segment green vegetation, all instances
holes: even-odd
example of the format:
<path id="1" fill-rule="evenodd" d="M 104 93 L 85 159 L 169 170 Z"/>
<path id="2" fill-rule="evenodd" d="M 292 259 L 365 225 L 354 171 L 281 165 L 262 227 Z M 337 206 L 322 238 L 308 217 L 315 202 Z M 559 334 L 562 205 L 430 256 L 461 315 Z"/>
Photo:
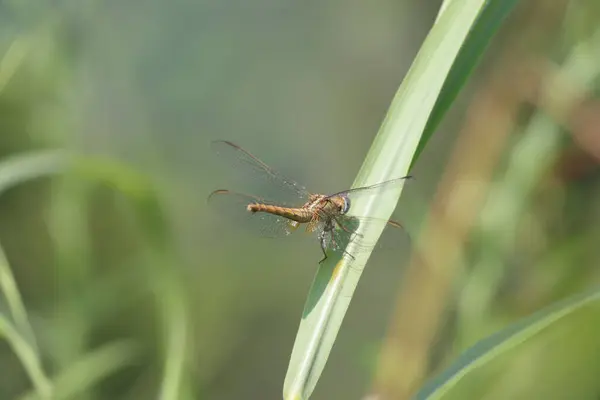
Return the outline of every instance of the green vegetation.
<path id="1" fill-rule="evenodd" d="M 179 399 L 280 398 L 293 399 L 362 398 L 366 393 L 392 399 L 597 399 L 600 391 L 599 227 L 599 142 L 600 10 L 594 1 L 446 0 L 438 15 L 437 3 L 402 4 L 386 0 L 374 5 L 322 3 L 191 4 L 183 0 L 147 3 L 131 0 L 117 4 L 97 2 L 8 2 L 0 6 L 0 226 L 0 399 Z M 273 194 L 264 183 L 232 179 L 208 148 L 212 139 L 232 139 L 313 191 L 332 192 L 362 185 L 411 174 L 417 179 L 400 191 L 352 206 L 357 214 L 401 220 L 408 234 L 391 237 L 392 248 L 378 253 L 348 251 L 356 258 L 341 260 L 338 252 L 319 267 L 321 254 L 314 237 L 265 241 L 241 222 L 227 223 L 205 206 L 207 194 L 224 187 L 266 196 Z M 383 225 L 364 233 L 374 241 L 380 236 Z"/>

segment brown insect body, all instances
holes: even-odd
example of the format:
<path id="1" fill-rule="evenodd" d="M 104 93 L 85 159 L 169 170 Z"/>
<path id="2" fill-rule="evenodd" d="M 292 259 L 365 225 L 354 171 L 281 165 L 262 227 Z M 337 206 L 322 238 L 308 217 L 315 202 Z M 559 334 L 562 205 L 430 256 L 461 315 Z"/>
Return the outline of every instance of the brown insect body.
<path id="1" fill-rule="evenodd" d="M 247 210 L 252 213 L 263 212 L 283 217 L 297 223 L 314 223 L 318 222 L 324 218 L 332 218 L 331 215 L 341 215 L 345 203 L 344 199 L 339 196 L 330 197 L 318 194 L 312 194 L 307 202 L 301 207 L 292 208 L 258 203 L 248 205 Z"/>
<path id="2" fill-rule="evenodd" d="M 250 204 L 247 206 L 247 210 L 252 213 L 263 212 L 283 217 L 296 222 L 301 223 L 307 223 L 311 221 L 313 217 L 314 213 L 311 211 L 304 208 L 291 208 L 257 203 L 259 204 Z"/>
<path id="3" fill-rule="evenodd" d="M 248 218 L 258 227 L 263 235 L 288 235 L 302 224 L 306 224 L 306 232 L 316 232 L 324 257 L 320 262 L 327 258 L 327 248 L 346 251 L 339 246 L 348 242 L 356 233 L 356 223 L 360 225 L 374 223 L 378 224 L 382 221 L 364 216 L 347 216 L 353 202 L 360 197 L 377 195 L 387 188 L 399 188 L 409 176 L 393 179 L 367 186 L 345 190 L 331 195 L 313 194 L 297 183 L 281 175 L 248 151 L 229 141 L 218 140 L 213 142 L 213 148 L 224 157 L 229 157 L 245 170 L 256 173 L 259 177 L 277 185 L 278 189 L 294 195 L 298 200 L 304 199 L 305 203 L 299 207 L 290 207 L 267 202 L 259 197 L 235 192 L 225 189 L 216 190 L 209 195 L 208 202 L 225 210 L 226 214 L 234 215 L 231 211 L 243 205 L 247 214 L 262 213 L 282 218 Z M 392 220 L 383 222 L 394 227 L 401 228 L 400 224 Z"/>

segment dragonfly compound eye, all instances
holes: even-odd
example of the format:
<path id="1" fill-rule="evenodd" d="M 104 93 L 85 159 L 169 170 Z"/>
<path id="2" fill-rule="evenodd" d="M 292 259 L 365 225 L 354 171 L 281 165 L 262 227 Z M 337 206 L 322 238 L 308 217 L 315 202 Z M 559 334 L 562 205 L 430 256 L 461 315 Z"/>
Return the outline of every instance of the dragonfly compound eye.
<path id="1" fill-rule="evenodd" d="M 351 206 L 351 199 L 346 196 L 344 196 L 342 197 L 344 201 L 343 206 L 341 212 L 342 214 L 346 214 L 349 210 Z"/>

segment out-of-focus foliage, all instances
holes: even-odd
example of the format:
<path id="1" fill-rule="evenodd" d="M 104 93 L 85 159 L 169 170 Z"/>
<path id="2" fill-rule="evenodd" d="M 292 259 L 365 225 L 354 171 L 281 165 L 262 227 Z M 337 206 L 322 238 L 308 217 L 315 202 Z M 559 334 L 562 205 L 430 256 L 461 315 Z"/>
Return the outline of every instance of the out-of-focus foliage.
<path id="1" fill-rule="evenodd" d="M 207 193 L 222 186 L 260 194 L 269 189 L 254 182 L 230 180 L 209 151 L 210 139 L 233 139 L 281 171 L 319 192 L 341 191 L 351 184 L 397 87 L 435 17 L 440 1 L 311 2 L 203 2 L 115 1 L 4 2 L 0 4 L 0 182 L 11 186 L 0 193 L 0 244 L 7 260 L 0 260 L 1 399 L 41 399 L 52 390 L 57 397 L 81 399 L 181 399 L 278 398 L 313 270 L 305 269 L 321 257 L 314 239 L 264 240 L 237 224 L 226 224 L 204 205 Z M 584 82 L 560 71 L 571 53 L 594 35 L 600 16 L 596 2 L 527 0 L 510 16 L 480 67 L 415 166 L 416 183 L 402 196 L 397 216 L 402 222 L 431 202 L 428 223 L 449 219 L 457 229 L 449 236 L 431 236 L 409 227 L 410 238 L 392 250 L 375 255 L 359 286 L 314 399 L 360 399 L 374 376 L 395 376 L 408 397 L 476 341 L 541 308 L 598 283 L 599 155 L 597 77 Z M 597 310 L 591 307 L 564 320 L 560 328 L 524 349 L 512 349 L 515 359 L 503 359 L 476 384 L 466 384 L 460 398 L 528 398 L 563 393 L 592 399 L 599 394 L 592 379 L 598 373 L 596 336 L 585 328 L 597 322 Z M 519 158 L 529 137 L 527 126 L 543 113 L 554 136 L 552 148 L 536 149 Z M 420 250 L 448 256 L 448 248 L 456 249 L 455 263 L 411 268 Z M 547 392 L 550 381 L 562 384 L 562 392 Z M 401 350 L 399 358 L 383 344 L 390 342 Z M 402 324 L 386 334 L 390 319 Z M 374 389 L 385 388 L 384 379 L 375 378 Z M 584 372 L 571 381 L 570 367 Z M 397 291 L 403 307 L 393 306 Z"/>
<path id="2" fill-rule="evenodd" d="M 507 10 L 496 17 L 500 22 L 514 6 L 512 2 L 475 0 L 458 0 L 444 5 L 395 96 L 358 174 L 352 188 L 359 188 L 407 176 L 419 147 L 423 148 L 430 137 L 425 131 L 433 109 L 438 119 L 454 100 L 459 89 L 480 59 L 481 48 L 485 48 L 484 42 L 490 43 L 499 22 L 487 29 L 492 19 L 483 17 L 492 5 L 503 4 Z M 296 338 L 284 384 L 284 399 L 306 399 L 311 396 L 326 363 L 356 288 L 371 254 L 370 249 L 365 251 L 359 247 L 361 243 L 373 243 L 390 231 L 388 221 L 397 206 L 402 190 L 387 190 L 366 198 L 352 199 L 351 211 L 357 215 L 380 219 L 378 224 L 360 224 L 358 232 L 360 239 L 344 246 L 348 257 L 342 253 L 336 258 L 328 259 L 318 272 L 308 295 L 307 306 L 315 304 L 312 299 L 320 296 L 314 308 L 305 308 Z M 478 45 L 473 45 L 473 34 L 477 37 Z"/>

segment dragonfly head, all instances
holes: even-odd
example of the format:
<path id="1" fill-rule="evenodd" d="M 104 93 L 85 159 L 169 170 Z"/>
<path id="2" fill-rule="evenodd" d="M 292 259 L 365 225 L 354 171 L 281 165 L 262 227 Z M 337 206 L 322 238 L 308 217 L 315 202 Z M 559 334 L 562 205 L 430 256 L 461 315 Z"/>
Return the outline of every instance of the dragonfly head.
<path id="1" fill-rule="evenodd" d="M 349 197 L 345 195 L 340 197 L 343 201 L 342 205 L 341 210 L 340 209 L 342 215 L 346 214 L 350 209 L 351 205 L 351 201 Z"/>

